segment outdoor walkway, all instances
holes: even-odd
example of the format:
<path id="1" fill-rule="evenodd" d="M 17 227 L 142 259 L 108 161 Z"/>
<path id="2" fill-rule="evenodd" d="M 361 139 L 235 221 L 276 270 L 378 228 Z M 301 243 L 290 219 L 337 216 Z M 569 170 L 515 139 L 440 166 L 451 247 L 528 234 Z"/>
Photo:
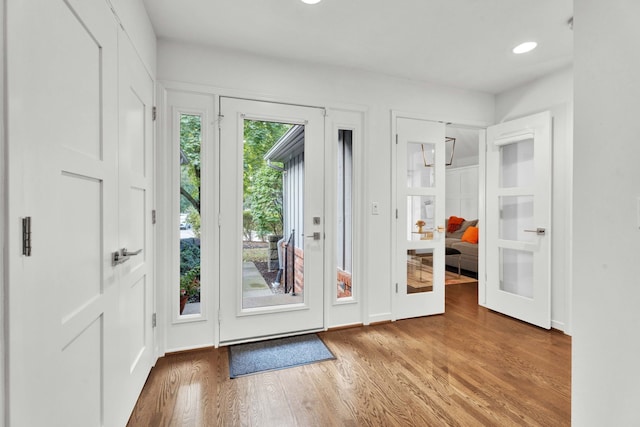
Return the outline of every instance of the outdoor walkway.
<path id="1" fill-rule="evenodd" d="M 293 296 L 289 294 L 274 294 L 253 262 L 243 262 L 243 308 L 250 308 L 303 303 L 303 295 L 299 295 Z"/>

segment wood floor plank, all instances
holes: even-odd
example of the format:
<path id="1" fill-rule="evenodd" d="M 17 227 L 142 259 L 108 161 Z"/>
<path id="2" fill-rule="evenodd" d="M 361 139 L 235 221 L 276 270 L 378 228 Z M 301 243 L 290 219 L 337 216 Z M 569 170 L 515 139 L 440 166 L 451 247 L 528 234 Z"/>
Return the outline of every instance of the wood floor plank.
<path id="1" fill-rule="evenodd" d="M 326 332 L 319 334 L 338 359 L 299 367 L 233 379 L 229 378 L 227 348 L 211 349 L 171 355 L 160 359 L 152 371 L 129 421 L 129 426 L 348 426 L 566 426 L 570 425 L 570 379 L 571 338 L 557 331 L 546 331 L 477 306 L 477 284 L 461 284 L 446 286 L 446 314 Z"/>

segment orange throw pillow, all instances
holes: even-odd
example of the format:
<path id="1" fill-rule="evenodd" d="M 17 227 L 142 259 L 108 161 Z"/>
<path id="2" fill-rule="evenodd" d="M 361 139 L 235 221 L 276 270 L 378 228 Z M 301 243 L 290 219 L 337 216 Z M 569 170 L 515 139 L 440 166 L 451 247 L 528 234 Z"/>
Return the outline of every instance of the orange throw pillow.
<path id="1" fill-rule="evenodd" d="M 447 232 L 452 233 L 459 229 L 464 221 L 464 218 L 460 218 L 455 216 L 451 216 L 448 221 L 447 226 Z"/>
<path id="2" fill-rule="evenodd" d="M 468 243 L 477 244 L 478 242 L 478 227 L 472 226 L 471 226 L 466 229 L 460 240 Z"/>

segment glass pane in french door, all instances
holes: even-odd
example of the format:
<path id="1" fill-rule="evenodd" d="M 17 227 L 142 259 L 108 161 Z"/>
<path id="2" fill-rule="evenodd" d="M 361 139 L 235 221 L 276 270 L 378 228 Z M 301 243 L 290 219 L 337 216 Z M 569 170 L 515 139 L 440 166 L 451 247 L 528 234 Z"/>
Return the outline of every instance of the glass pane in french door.
<path id="1" fill-rule="evenodd" d="M 500 248 L 500 290 L 528 298 L 534 298 L 533 288 L 533 278 L 534 264 L 533 253 L 528 251 Z"/>
<path id="2" fill-rule="evenodd" d="M 534 198 L 531 194 L 526 196 L 499 196 L 499 209 L 500 214 L 499 221 L 499 239 L 523 242 L 534 242 L 536 238 L 536 234 L 531 231 L 535 229 L 534 216 Z"/>
<path id="3" fill-rule="evenodd" d="M 435 159 L 436 145 L 431 143 L 413 143 L 409 142 L 407 145 L 407 188 L 430 188 L 435 186 Z"/>
<path id="4" fill-rule="evenodd" d="M 433 273 L 434 249 L 411 249 L 407 251 L 407 260 L 406 264 L 407 274 L 407 294 L 429 292 L 433 292 Z"/>
<path id="5" fill-rule="evenodd" d="M 305 127 L 301 125 L 244 119 L 243 147 L 243 203 L 242 222 L 243 226 L 242 241 L 242 308 L 247 309 L 301 303 L 304 299 L 304 243 L 303 228 Z"/>
<path id="6" fill-rule="evenodd" d="M 535 181 L 534 168 L 534 142 L 532 138 L 502 146 L 500 150 L 500 188 L 529 187 L 533 185 Z"/>

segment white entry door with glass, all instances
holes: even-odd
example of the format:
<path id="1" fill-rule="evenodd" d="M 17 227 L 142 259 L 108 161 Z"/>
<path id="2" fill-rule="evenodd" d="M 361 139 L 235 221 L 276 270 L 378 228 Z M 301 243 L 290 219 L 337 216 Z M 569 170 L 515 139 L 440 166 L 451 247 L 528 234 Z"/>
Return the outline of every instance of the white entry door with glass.
<path id="1" fill-rule="evenodd" d="M 550 243 L 549 226 L 551 219 L 551 121 L 549 112 L 545 112 L 489 127 L 487 133 L 486 178 L 486 307 L 544 328 L 550 329 Z"/>
<path id="2" fill-rule="evenodd" d="M 397 117 L 396 122 L 396 247 L 396 272 L 394 318 L 398 319 L 444 313 L 444 263 L 445 249 L 444 245 L 445 173 L 445 125 L 441 123 L 410 118 Z"/>
<path id="3" fill-rule="evenodd" d="M 220 343 L 228 343 L 323 329 L 324 191 L 324 109 L 233 98 L 221 97 L 220 102 L 220 265 Z"/>

